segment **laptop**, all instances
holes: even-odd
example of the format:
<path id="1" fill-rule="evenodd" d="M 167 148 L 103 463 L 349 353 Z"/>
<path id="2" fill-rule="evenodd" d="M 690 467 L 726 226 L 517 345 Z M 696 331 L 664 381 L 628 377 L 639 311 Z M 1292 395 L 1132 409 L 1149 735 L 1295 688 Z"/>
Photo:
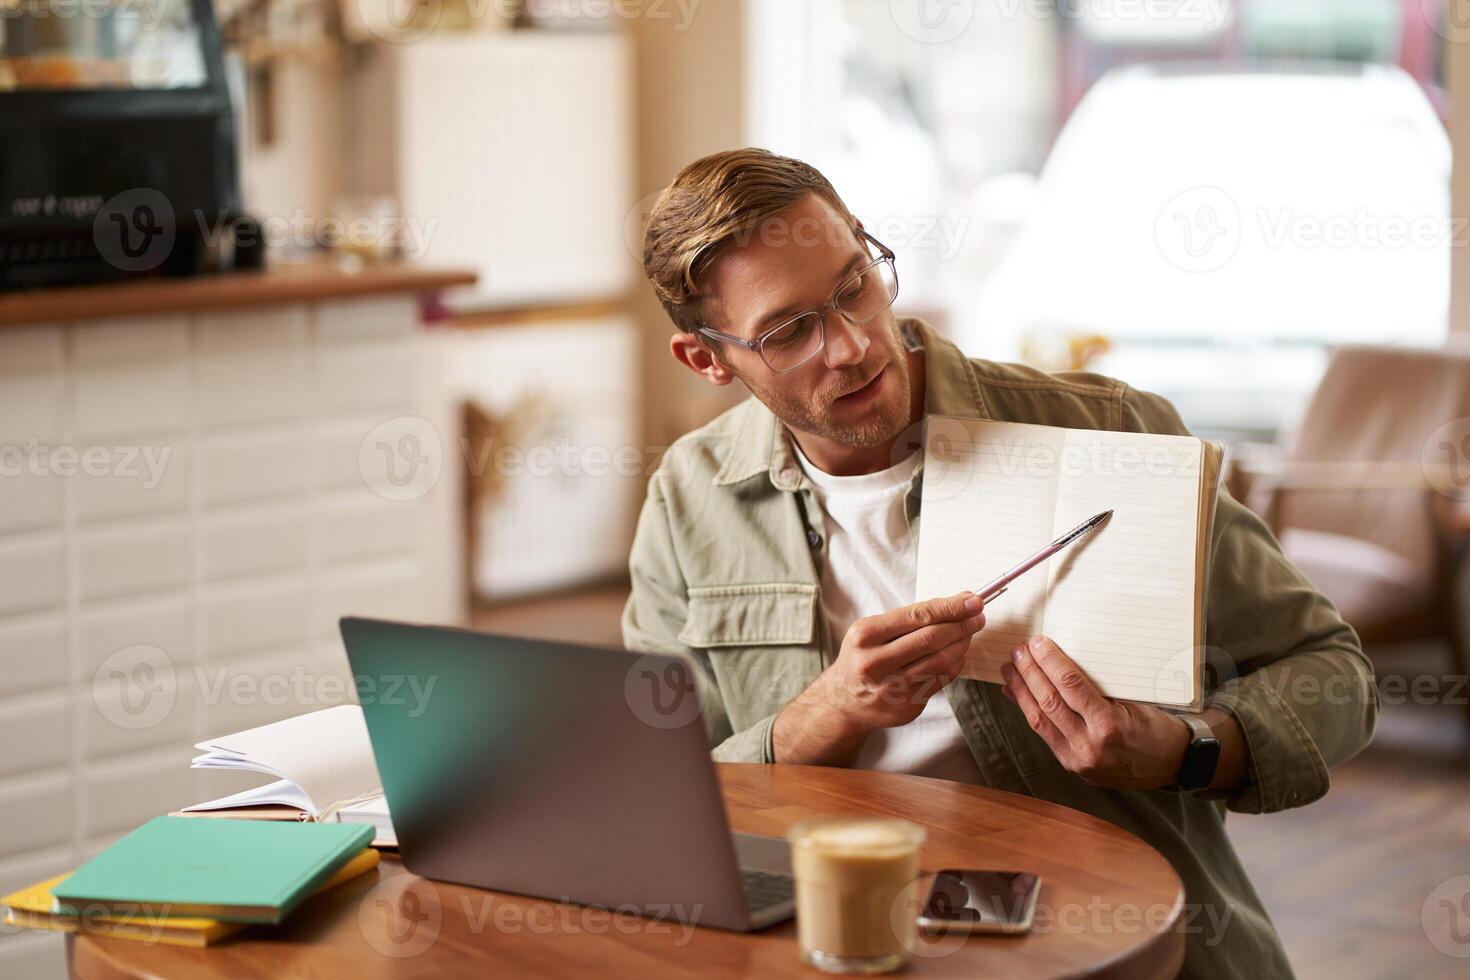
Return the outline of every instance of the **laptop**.
<path id="1" fill-rule="evenodd" d="M 403 862 L 416 875 L 448 882 L 640 913 L 662 919 L 746 932 L 770 926 L 794 915 L 794 892 L 786 841 L 730 832 L 701 714 L 693 672 L 675 657 L 361 618 L 347 617 L 340 624 Z"/>

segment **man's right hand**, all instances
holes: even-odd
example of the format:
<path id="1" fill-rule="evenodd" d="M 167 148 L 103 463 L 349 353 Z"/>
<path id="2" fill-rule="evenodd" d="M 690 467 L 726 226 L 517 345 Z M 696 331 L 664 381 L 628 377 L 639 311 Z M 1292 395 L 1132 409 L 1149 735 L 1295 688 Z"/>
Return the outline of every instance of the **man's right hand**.
<path id="1" fill-rule="evenodd" d="M 985 626 L 983 603 L 974 593 L 966 592 L 918 603 L 855 621 L 843 638 L 837 659 L 804 691 L 786 705 L 776 718 L 772 737 L 778 762 L 826 765 L 849 765 L 872 730 L 904 725 L 918 717 L 929 699 L 960 673 L 972 636 Z"/>

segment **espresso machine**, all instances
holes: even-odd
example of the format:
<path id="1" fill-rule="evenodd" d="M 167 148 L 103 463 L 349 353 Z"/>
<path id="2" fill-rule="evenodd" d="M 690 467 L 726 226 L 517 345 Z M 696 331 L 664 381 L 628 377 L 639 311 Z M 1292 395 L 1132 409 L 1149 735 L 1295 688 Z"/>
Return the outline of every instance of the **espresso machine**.
<path id="1" fill-rule="evenodd" d="M 235 117 L 223 67 L 221 37 L 208 0 L 0 0 L 0 290 L 151 276 L 184 276 L 259 260 L 254 250 L 221 249 L 220 237 L 242 227 Z"/>

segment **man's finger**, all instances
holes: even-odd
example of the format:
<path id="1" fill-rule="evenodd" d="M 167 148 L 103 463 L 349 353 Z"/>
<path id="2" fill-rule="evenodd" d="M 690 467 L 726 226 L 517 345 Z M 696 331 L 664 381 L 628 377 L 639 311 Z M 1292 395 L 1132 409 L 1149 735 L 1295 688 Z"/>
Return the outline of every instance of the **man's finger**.
<path id="1" fill-rule="evenodd" d="M 1084 737 L 1086 730 L 1086 722 L 1065 700 L 1047 673 L 1040 667 L 1027 646 L 1018 646 L 1013 653 L 1012 664 L 1042 712 L 1048 717 L 1069 740 Z"/>
<path id="2" fill-rule="evenodd" d="M 1028 723 L 1047 743 L 1059 760 L 1069 744 L 1066 738 L 1040 708 L 1032 694 L 1013 666 L 1005 665 L 1002 669 L 1002 674 L 1005 681 L 1001 690 L 1012 700 L 1022 712 Z"/>
<path id="3" fill-rule="evenodd" d="M 1098 722 L 1114 707 L 1079 667 L 1060 648 L 1051 638 L 1041 635 L 1031 638 L 1027 651 L 1044 672 L 1070 708 L 1090 724 Z"/>
<path id="4" fill-rule="evenodd" d="M 905 669 L 944 648 L 962 640 L 966 642 L 984 626 L 985 618 L 983 613 L 974 613 L 969 618 L 956 622 L 947 622 L 927 627 L 897 638 L 885 645 L 874 661 L 876 666 L 894 672 Z"/>
<path id="5" fill-rule="evenodd" d="M 946 685 L 957 676 L 963 665 L 970 643 L 969 634 L 962 638 L 903 668 L 902 673 L 912 681 L 916 682 L 929 677 L 938 677 Z"/>
<path id="6" fill-rule="evenodd" d="M 862 629 L 861 640 L 870 645 L 885 643 L 902 636 L 933 625 L 963 620 L 981 611 L 984 603 L 971 592 L 961 592 L 951 596 L 926 600 L 860 620 L 854 627 Z"/>

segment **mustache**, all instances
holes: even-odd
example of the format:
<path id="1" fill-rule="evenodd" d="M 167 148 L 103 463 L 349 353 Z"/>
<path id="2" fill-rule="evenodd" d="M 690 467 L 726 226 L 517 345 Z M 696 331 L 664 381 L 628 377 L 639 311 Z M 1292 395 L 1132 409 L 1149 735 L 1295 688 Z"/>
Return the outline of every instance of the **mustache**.
<path id="1" fill-rule="evenodd" d="M 848 369 L 841 378 L 830 386 L 828 400 L 832 401 L 863 388 L 885 369 L 881 367 L 865 375 L 862 370 L 858 368 Z"/>

